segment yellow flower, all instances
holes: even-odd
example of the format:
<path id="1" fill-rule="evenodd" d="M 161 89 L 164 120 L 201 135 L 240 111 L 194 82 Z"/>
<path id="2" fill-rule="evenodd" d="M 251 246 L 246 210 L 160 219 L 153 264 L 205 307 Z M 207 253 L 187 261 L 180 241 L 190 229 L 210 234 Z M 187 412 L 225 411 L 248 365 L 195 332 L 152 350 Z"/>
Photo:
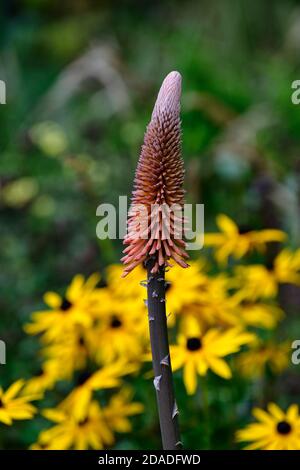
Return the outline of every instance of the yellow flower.
<path id="1" fill-rule="evenodd" d="M 263 265 L 249 265 L 247 266 L 238 266 L 235 270 L 235 287 L 239 289 L 235 296 L 241 299 L 246 299 L 250 301 L 255 301 L 261 298 L 272 298 L 276 296 L 278 291 L 278 287 L 276 278 L 273 272 L 269 270 Z"/>
<path id="2" fill-rule="evenodd" d="M 106 274 L 108 286 L 116 297 L 120 299 L 135 299 L 139 302 L 146 297 L 146 292 L 141 283 L 146 282 L 147 274 L 145 270 L 142 265 L 138 265 L 130 274 L 125 280 L 120 279 L 124 270 L 124 266 L 120 264 L 111 264 L 106 270 Z"/>
<path id="3" fill-rule="evenodd" d="M 48 342 L 57 341 L 57 339 L 62 337 L 77 325 L 88 327 L 91 325 L 95 308 L 95 303 L 97 300 L 94 289 L 99 280 L 99 276 L 95 273 L 85 281 L 83 276 L 76 275 L 67 289 L 64 298 L 53 292 L 47 292 L 44 297 L 44 302 L 53 310 L 40 311 L 32 314 L 32 323 L 26 325 L 25 330 L 27 334 L 38 334 L 43 333 L 43 341 Z"/>
<path id="4" fill-rule="evenodd" d="M 223 274 L 220 274 L 216 276 L 209 278 L 206 289 L 201 291 L 199 298 L 199 302 L 195 304 L 198 310 L 198 316 L 199 320 L 203 320 L 212 325 L 216 324 L 226 326 L 235 326 L 241 323 L 238 316 L 238 303 L 234 297 L 229 295 L 229 291 L 231 280 Z"/>
<path id="5" fill-rule="evenodd" d="M 60 407 L 63 410 L 71 410 L 74 417 L 78 420 L 82 420 L 85 418 L 88 407 L 92 399 L 93 392 L 97 390 L 118 387 L 121 383 L 121 377 L 136 371 L 137 366 L 127 364 L 122 361 L 118 361 L 113 364 L 105 366 L 93 373 L 85 371 L 80 374 L 78 378 L 78 386 L 72 390 L 70 394 L 61 402 Z"/>
<path id="6" fill-rule="evenodd" d="M 264 375 L 267 367 L 275 374 L 280 374 L 288 367 L 289 363 L 290 344 L 287 342 L 282 343 L 264 342 L 260 340 L 257 340 L 250 345 L 249 351 L 242 352 L 237 358 L 236 362 L 238 370 L 240 371 L 242 375 L 248 378 L 257 378 Z"/>
<path id="7" fill-rule="evenodd" d="M 239 309 L 239 314 L 241 322 L 249 326 L 260 328 L 272 329 L 276 327 L 279 321 L 284 317 L 284 313 L 277 305 L 264 303 L 260 302 L 258 303 L 254 303 L 242 302 Z"/>
<path id="8" fill-rule="evenodd" d="M 63 365 L 61 361 L 57 359 L 58 360 L 47 360 L 42 364 L 41 369 L 37 375 L 27 380 L 23 392 L 26 394 L 38 394 L 43 393 L 47 390 L 51 390 L 59 379 L 61 379 L 63 376 L 62 370 L 64 369 Z"/>
<path id="9" fill-rule="evenodd" d="M 276 296 L 278 292 L 278 283 L 288 283 L 300 285 L 300 249 L 294 252 L 284 248 L 276 257 L 273 264 L 273 269 L 268 269 L 263 265 L 258 264 L 245 266 L 238 266 L 235 270 L 235 280 L 233 285 L 239 289 L 237 297 L 254 301 L 260 298 L 271 298 Z"/>
<path id="10" fill-rule="evenodd" d="M 253 450 L 257 449 L 268 450 L 300 450 L 300 419 L 298 406 L 294 404 L 289 407 L 286 413 L 281 410 L 276 404 L 270 403 L 267 408 L 268 412 L 258 408 L 253 409 L 253 415 L 259 423 L 249 424 L 244 430 L 239 430 L 236 434 L 236 438 L 238 442 L 252 442 L 244 449 Z"/>
<path id="11" fill-rule="evenodd" d="M 272 303 L 259 302 L 255 302 L 251 299 L 256 299 L 252 292 L 248 291 L 246 285 L 232 294 L 229 289 L 236 287 L 237 283 L 236 279 L 233 280 L 221 274 L 217 276 L 210 278 L 205 289 L 200 292 L 198 301 L 185 307 L 182 313 L 181 318 L 188 316 L 195 316 L 204 328 L 209 325 L 213 326 L 215 325 L 227 327 L 230 326 L 250 326 L 270 329 L 275 327 L 283 317 L 283 311 L 276 305 Z"/>
<path id="12" fill-rule="evenodd" d="M 88 359 L 91 359 L 91 352 L 88 343 L 89 342 L 88 338 L 89 330 L 81 327 L 74 327 L 71 331 L 71 328 L 63 337 L 59 337 L 57 341 L 41 349 L 41 354 L 47 361 L 51 361 L 57 365 L 58 380 L 71 380 L 74 371 L 82 369 L 86 366 Z"/>
<path id="13" fill-rule="evenodd" d="M 231 378 L 232 374 L 228 365 L 222 358 L 228 355 L 239 351 L 242 345 L 247 344 L 253 340 L 254 335 L 240 330 L 239 328 L 231 328 L 226 331 L 221 331 L 215 328 L 212 328 L 202 335 L 199 325 L 194 319 L 190 319 L 183 332 L 178 335 L 178 340 L 177 345 L 171 345 L 172 366 L 174 371 L 183 367 L 183 377 L 186 389 L 188 394 L 194 394 L 197 387 L 197 374 L 204 376 L 210 368 L 216 374 L 226 379 Z"/>
<path id="14" fill-rule="evenodd" d="M 107 311 L 100 313 L 96 326 L 87 333 L 87 339 L 89 348 L 93 357 L 97 363 L 104 364 L 109 364 L 116 360 L 141 362 L 144 350 L 149 341 L 148 338 L 148 319 L 145 311 L 142 314 L 134 309 L 134 305 L 127 301 L 120 302 L 116 299 L 112 298 L 107 307 Z"/>
<path id="15" fill-rule="evenodd" d="M 275 259 L 274 264 L 274 274 L 279 283 L 289 283 L 293 284 L 300 285 L 300 248 L 294 252 L 287 249 L 283 249 L 278 255 Z"/>
<path id="16" fill-rule="evenodd" d="M 234 326 L 241 325 L 239 314 L 239 300 L 229 294 L 229 289 L 231 286 L 231 280 L 223 274 L 212 277 L 207 277 L 207 284 L 200 289 L 199 288 L 197 300 L 184 306 L 180 313 L 180 318 L 182 322 L 186 317 L 194 317 L 201 324 L 204 330 L 208 326 L 218 325 L 219 326 Z"/>
<path id="17" fill-rule="evenodd" d="M 31 404 L 29 402 L 36 400 L 41 397 L 37 395 L 24 395 L 20 393 L 22 388 L 24 387 L 25 381 L 21 379 L 12 384 L 5 392 L 0 386 L 0 422 L 10 426 L 14 420 L 24 420 L 31 419 L 36 412 L 36 408 Z"/>
<path id="18" fill-rule="evenodd" d="M 107 406 L 103 412 L 107 422 L 109 423 L 110 428 L 117 432 L 122 433 L 131 432 L 132 429 L 131 424 L 128 418 L 129 417 L 143 412 L 144 408 L 141 403 L 131 402 L 133 394 L 131 389 L 125 387 L 120 390 L 120 392 L 112 396 Z"/>
<path id="19" fill-rule="evenodd" d="M 62 410 L 52 409 L 44 410 L 43 415 L 48 419 L 57 424 L 49 429 L 41 432 L 37 443 L 30 447 L 31 449 L 46 450 L 65 450 L 69 449 L 82 450 L 90 449 L 100 450 L 107 446 L 111 446 L 114 441 L 114 436 L 105 419 L 103 411 L 95 400 L 88 404 L 85 418 L 81 420 L 77 420 L 70 410 Z"/>
<path id="20" fill-rule="evenodd" d="M 87 407 L 85 416 L 78 418 L 75 413 L 72 407 L 65 409 L 45 409 L 42 414 L 48 419 L 57 424 L 48 430 L 41 432 L 37 443 L 32 446 L 31 449 L 63 450 L 72 448 L 78 450 L 93 449 L 98 450 L 108 446 L 109 448 L 114 442 L 114 432 L 118 432 L 123 433 L 131 431 L 131 425 L 128 417 L 143 412 L 143 406 L 139 403 L 135 402 L 131 402 L 132 394 L 131 389 L 125 388 L 118 393 L 112 396 L 107 406 L 102 408 L 95 400 L 91 401 Z"/>
<path id="21" fill-rule="evenodd" d="M 209 279 L 203 271 L 204 267 L 204 262 L 199 260 L 197 262 L 189 261 L 189 269 L 182 269 L 179 265 L 174 265 L 170 270 L 166 272 L 166 306 L 168 314 L 172 314 L 169 318 L 169 323 L 172 327 L 174 315 L 179 313 L 188 305 L 198 301 L 200 293 L 206 291 L 209 283 Z"/>
<path id="22" fill-rule="evenodd" d="M 283 242 L 286 238 L 286 234 L 280 230 L 272 229 L 267 229 L 259 231 L 249 231 L 245 233 L 241 233 L 234 221 L 224 214 L 219 214 L 216 219 L 216 221 L 221 233 L 209 233 L 204 235 L 204 244 L 207 246 L 211 246 L 215 247 L 215 256 L 217 261 L 221 264 L 226 264 L 230 255 L 237 259 L 241 258 L 246 254 L 254 249 L 261 250 L 265 250 L 266 243 L 271 242 Z"/>

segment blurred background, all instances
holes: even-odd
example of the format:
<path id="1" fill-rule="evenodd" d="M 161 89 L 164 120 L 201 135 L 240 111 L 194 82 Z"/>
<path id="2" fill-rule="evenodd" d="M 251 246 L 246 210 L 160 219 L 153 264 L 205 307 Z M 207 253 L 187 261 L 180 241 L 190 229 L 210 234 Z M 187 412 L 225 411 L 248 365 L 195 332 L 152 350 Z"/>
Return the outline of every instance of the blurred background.
<path id="1" fill-rule="evenodd" d="M 249 1 L 131 0 L 116 1 L 94 0 L 4 0 L 2 4 L 0 31 L 0 77 L 7 85 L 7 105 L 0 105 L 0 209 L 1 215 L 0 238 L 0 338 L 7 343 L 7 364 L 0 367 L 0 383 L 5 386 L 20 376 L 29 376 L 35 372 L 34 356 L 36 340 L 26 337 L 22 329 L 31 312 L 42 307 L 42 294 L 48 290 L 61 290 L 77 272 L 89 275 L 120 259 L 121 241 L 101 241 L 96 238 L 96 207 L 103 202 L 117 203 L 119 195 L 129 194 L 142 139 L 160 83 L 169 70 L 179 70 L 183 77 L 182 118 L 187 201 L 205 203 L 205 230 L 215 229 L 215 216 L 222 211 L 246 229 L 279 228 L 288 232 L 291 247 L 299 247 L 300 181 L 300 108 L 291 102 L 291 83 L 300 77 L 300 8 L 297 0 Z M 1 429 L 0 447 L 27 446 L 36 430 L 32 424 L 20 424 L 7 433 Z M 290 287 L 281 291 L 281 301 L 286 312 L 291 315 L 290 328 L 297 324 L 295 313 L 299 304 L 299 289 Z M 285 393 L 292 397 L 299 396 L 300 384 L 289 372 L 284 383 Z M 197 436 L 190 436 L 191 447 L 197 448 Z M 128 447 L 143 445 L 135 441 Z"/>

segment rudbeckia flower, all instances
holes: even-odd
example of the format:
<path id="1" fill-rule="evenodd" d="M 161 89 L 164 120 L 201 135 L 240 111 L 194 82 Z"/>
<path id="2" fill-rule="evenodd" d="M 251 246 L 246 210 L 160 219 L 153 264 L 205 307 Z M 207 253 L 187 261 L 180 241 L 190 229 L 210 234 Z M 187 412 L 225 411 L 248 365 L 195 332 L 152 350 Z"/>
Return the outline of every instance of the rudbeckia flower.
<path id="1" fill-rule="evenodd" d="M 204 242 L 205 246 L 211 246 L 215 248 L 215 256 L 217 261 L 221 264 L 226 264 L 230 255 L 237 259 L 241 258 L 246 254 L 254 249 L 260 250 L 260 251 L 264 250 L 267 242 L 283 242 L 286 238 L 286 234 L 280 230 L 274 229 L 268 229 L 257 231 L 253 231 L 241 232 L 235 222 L 226 215 L 224 214 L 219 214 L 216 219 L 216 221 L 221 233 L 209 233 L 204 235 Z"/>
<path id="2" fill-rule="evenodd" d="M 88 405 L 85 417 L 79 419 L 73 412 L 72 408 L 66 409 L 47 409 L 42 412 L 43 416 L 57 425 L 49 429 L 40 433 L 37 443 L 32 446 L 31 449 L 63 450 L 68 449 L 85 450 L 90 448 L 97 450 L 112 446 L 115 440 L 114 432 L 125 433 L 131 431 L 131 424 L 128 418 L 142 412 L 143 408 L 142 404 L 131 401 L 132 397 L 132 391 L 126 387 L 118 393 L 112 396 L 107 406 L 103 408 L 94 400 Z"/>
<path id="3" fill-rule="evenodd" d="M 268 412 L 258 408 L 253 409 L 253 415 L 258 422 L 250 424 L 243 430 L 239 430 L 236 434 L 236 438 L 238 442 L 252 442 L 244 448 L 250 450 L 260 449 L 263 450 L 300 450 L 300 419 L 298 407 L 296 404 L 291 405 L 288 409 L 286 413 L 279 408 L 275 403 L 270 403 L 267 408 Z"/>
<path id="4" fill-rule="evenodd" d="M 86 371 L 80 373 L 77 381 L 78 385 L 60 404 L 60 408 L 67 411 L 71 410 L 74 417 L 78 420 L 84 419 L 89 405 L 92 399 L 93 392 L 97 390 L 113 388 L 117 387 L 121 385 L 121 378 L 126 375 L 136 371 L 136 365 L 127 364 L 122 361 L 118 361 L 113 364 L 105 366 L 93 373 Z"/>
<path id="5" fill-rule="evenodd" d="M 204 376 L 210 368 L 216 374 L 225 379 L 231 379 L 232 373 L 228 365 L 223 358 L 228 355 L 239 351 L 242 345 L 248 344 L 254 339 L 254 335 L 241 330 L 238 328 L 231 328 L 226 331 L 222 331 L 215 328 L 209 329 L 206 333 L 202 333 L 199 326 L 195 320 L 190 320 L 188 325 L 185 325 L 185 330 L 178 335 L 178 340 L 176 345 L 171 346 L 171 353 L 173 370 L 183 368 L 183 379 L 188 394 L 194 394 L 197 387 L 197 375 Z"/>
<path id="6" fill-rule="evenodd" d="M 200 293 L 198 301 L 192 304 L 186 305 L 182 312 L 181 319 L 192 316 L 197 319 L 204 329 L 208 326 L 212 326 L 216 325 L 225 327 L 240 326 L 242 327 L 249 326 L 260 328 L 273 329 L 284 316 L 283 312 L 275 303 L 256 302 L 245 300 L 245 296 L 238 291 L 232 295 L 228 290 L 230 281 L 222 280 L 222 276 L 218 276 L 210 279 L 207 288 Z"/>
<path id="7" fill-rule="evenodd" d="M 67 289 L 64 298 L 54 292 L 47 292 L 44 297 L 44 301 L 51 309 L 32 313 L 32 322 L 25 326 L 26 333 L 35 335 L 43 333 L 43 338 L 44 342 L 50 342 L 62 337 L 77 325 L 88 327 L 92 324 L 95 305 L 97 299 L 95 295 L 95 288 L 100 278 L 98 274 L 94 274 L 85 281 L 83 276 L 76 275 Z"/>
<path id="8" fill-rule="evenodd" d="M 109 423 L 110 428 L 117 432 L 122 433 L 131 432 L 132 428 L 131 423 L 128 417 L 138 414 L 142 413 L 145 407 L 140 403 L 136 402 L 132 402 L 133 391 L 128 387 L 124 387 L 116 394 L 112 396 L 107 406 L 105 407 L 103 412 L 107 422 Z"/>
<path id="9" fill-rule="evenodd" d="M 284 313 L 278 305 L 259 302 L 255 303 L 246 302 L 242 302 L 240 306 L 238 315 L 239 315 L 241 323 L 244 323 L 245 325 L 259 328 L 274 329 L 277 325 L 279 321 L 283 319 Z"/>
<path id="10" fill-rule="evenodd" d="M 76 370 L 84 369 L 89 359 L 92 359 L 92 354 L 88 342 L 88 336 L 91 329 L 87 329 L 79 326 L 69 330 L 63 337 L 60 337 L 55 341 L 41 349 L 41 354 L 45 360 L 46 364 L 48 362 L 53 363 L 52 367 L 54 368 L 56 362 L 58 378 L 60 380 L 70 380 Z"/>
<path id="11" fill-rule="evenodd" d="M 283 249 L 276 257 L 274 260 L 272 269 L 268 269 L 266 266 L 259 264 L 244 266 L 238 266 L 235 270 L 235 287 L 239 289 L 236 295 L 237 297 L 254 301 L 261 298 L 274 298 L 278 293 L 278 284 L 285 283 L 300 285 L 300 249 L 293 252 L 288 249 Z"/>
<path id="12" fill-rule="evenodd" d="M 79 420 L 72 414 L 70 410 L 49 409 L 43 411 L 44 417 L 57 424 L 56 425 L 40 433 L 37 443 L 30 447 L 33 450 L 65 450 L 69 449 L 82 450 L 90 449 L 100 450 L 113 444 L 114 440 L 114 435 L 105 419 L 103 411 L 99 404 L 94 400 L 88 405 L 85 419 Z"/>
<path id="13" fill-rule="evenodd" d="M 300 248 L 294 252 L 288 249 L 283 249 L 277 256 L 274 261 L 274 274 L 278 282 L 283 283 L 289 283 L 293 284 L 300 285 Z"/>
<path id="14" fill-rule="evenodd" d="M 145 298 L 145 290 L 143 287 L 143 281 L 145 282 L 147 275 L 146 271 L 142 264 L 139 264 L 129 275 L 126 280 L 126 284 L 119 282 L 124 270 L 124 266 L 120 264 L 113 264 L 107 267 L 106 272 L 107 282 L 110 294 L 116 296 L 118 299 L 125 300 L 131 299 L 132 300 L 136 299 L 140 305 L 140 299 Z"/>
<path id="15" fill-rule="evenodd" d="M 263 265 L 257 265 L 239 266 L 235 268 L 235 286 L 238 290 L 235 296 L 241 299 L 246 299 L 250 301 L 254 301 L 265 298 L 272 298 L 276 296 L 278 291 L 278 286 L 276 278 L 273 272 L 269 270 Z"/>
<path id="16" fill-rule="evenodd" d="M 37 395 L 23 395 L 21 391 L 24 386 L 25 381 L 21 379 L 12 384 L 5 392 L 0 386 L 0 422 L 10 426 L 13 422 L 13 420 L 24 420 L 31 419 L 37 411 L 35 407 L 31 404 L 29 402 L 36 400 L 41 397 Z"/>
<path id="17" fill-rule="evenodd" d="M 213 325 L 217 324 L 223 326 L 235 326 L 241 323 L 238 314 L 238 302 L 234 297 L 229 294 L 229 290 L 231 281 L 226 275 L 221 274 L 216 276 L 207 278 L 206 286 L 199 290 L 197 301 L 183 309 L 183 313 L 182 317 L 184 318 L 186 313 L 194 315 L 202 325 Z"/>
<path id="18" fill-rule="evenodd" d="M 280 374 L 289 366 L 290 344 L 289 342 L 277 343 L 270 341 L 265 342 L 258 339 L 250 344 L 248 351 L 243 352 L 238 356 L 236 361 L 238 369 L 244 377 L 251 378 L 255 378 L 262 377 L 268 367 L 272 372 L 274 374 Z"/>
<path id="19" fill-rule="evenodd" d="M 43 363 L 39 372 L 34 376 L 27 380 L 24 389 L 24 393 L 29 394 L 43 393 L 47 390 L 52 390 L 57 381 L 61 379 L 64 375 L 62 372 L 63 369 L 61 361 L 57 359 L 51 359 L 53 360 L 48 360 Z"/>
<path id="20" fill-rule="evenodd" d="M 87 334 L 89 350 L 97 363 L 104 364 L 108 364 L 119 359 L 130 362 L 141 362 L 141 358 L 145 348 L 149 341 L 148 337 L 147 318 L 146 314 L 141 315 L 140 311 L 135 311 L 130 302 L 121 303 L 116 299 L 112 298 L 110 302 L 110 306 L 104 314 L 103 310 L 99 316 L 97 324 Z"/>
<path id="21" fill-rule="evenodd" d="M 166 302 L 166 306 L 169 313 L 171 313 L 171 319 L 175 313 L 176 314 L 180 313 L 184 308 L 186 306 L 200 300 L 201 294 L 207 290 L 209 282 L 210 282 L 208 277 L 204 271 L 204 262 L 198 260 L 197 262 L 189 261 L 189 269 L 182 270 L 180 266 L 174 265 L 171 269 L 166 272 L 166 291 L 167 295 Z"/>

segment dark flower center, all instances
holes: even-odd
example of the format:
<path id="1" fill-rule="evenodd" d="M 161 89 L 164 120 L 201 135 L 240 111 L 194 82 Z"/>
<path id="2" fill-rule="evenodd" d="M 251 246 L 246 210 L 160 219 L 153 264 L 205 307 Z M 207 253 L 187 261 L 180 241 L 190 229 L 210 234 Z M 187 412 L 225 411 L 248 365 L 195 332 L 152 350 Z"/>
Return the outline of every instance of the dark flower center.
<path id="1" fill-rule="evenodd" d="M 82 372 L 78 377 L 77 382 L 78 385 L 83 385 L 91 376 L 93 374 L 87 371 L 84 371 L 86 372 Z"/>
<path id="2" fill-rule="evenodd" d="M 188 338 L 187 341 L 186 346 L 189 351 L 196 351 L 200 349 L 201 349 L 202 345 L 201 339 L 197 337 L 190 337 L 192 338 Z"/>
<path id="3" fill-rule="evenodd" d="M 274 267 L 274 258 L 269 258 L 271 259 L 267 259 L 265 263 L 266 267 L 268 270 L 269 271 L 273 271 Z"/>
<path id="4" fill-rule="evenodd" d="M 66 311 L 70 309 L 72 305 L 72 304 L 69 300 L 64 297 L 61 304 L 60 308 L 62 311 Z"/>
<path id="5" fill-rule="evenodd" d="M 122 326 L 122 323 L 118 317 L 114 316 L 111 321 L 110 326 L 113 328 L 118 328 Z"/>
<path id="6" fill-rule="evenodd" d="M 250 225 L 243 224 L 239 226 L 239 234 L 242 235 L 247 233 L 251 231 L 253 229 L 250 226 Z"/>
<path id="7" fill-rule="evenodd" d="M 166 281 L 165 284 L 165 292 L 168 292 L 172 285 L 170 281 Z"/>
<path id="8" fill-rule="evenodd" d="M 80 427 L 85 425 L 89 422 L 89 418 L 87 416 L 86 418 L 82 420 L 78 423 Z"/>
<path id="9" fill-rule="evenodd" d="M 277 424 L 277 430 L 279 434 L 285 435 L 290 433 L 292 428 L 291 429 L 291 425 L 288 422 L 284 421 L 282 421 Z"/>

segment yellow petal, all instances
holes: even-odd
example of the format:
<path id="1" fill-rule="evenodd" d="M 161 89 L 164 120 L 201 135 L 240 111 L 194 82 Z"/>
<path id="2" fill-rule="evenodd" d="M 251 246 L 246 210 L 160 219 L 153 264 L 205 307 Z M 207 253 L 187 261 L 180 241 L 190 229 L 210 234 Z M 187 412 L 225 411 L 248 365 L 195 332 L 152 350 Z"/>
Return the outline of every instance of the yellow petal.
<path id="1" fill-rule="evenodd" d="M 285 419 L 285 413 L 274 403 L 269 403 L 267 407 L 269 412 L 270 412 L 273 417 L 280 421 L 281 421 Z"/>
<path id="2" fill-rule="evenodd" d="M 192 316 L 190 316 L 189 315 L 188 320 L 185 324 L 185 335 L 189 337 L 199 337 L 201 334 L 201 330 L 200 325 L 198 319 Z M 186 340 L 187 338 L 185 336 L 184 340 L 184 344 L 186 344 Z"/>
<path id="3" fill-rule="evenodd" d="M 224 214 L 219 214 L 216 219 L 218 227 L 225 233 L 228 235 L 235 235 L 239 233 L 238 228 L 234 221 Z"/>
<path id="4" fill-rule="evenodd" d="M 74 407 L 72 411 L 74 416 L 76 420 L 80 421 L 84 419 L 85 419 L 87 413 L 88 407 L 92 397 L 92 393 L 90 389 L 87 387 L 82 386 L 81 390 L 79 391 L 81 392 L 76 395 L 76 399 L 74 402 Z"/>
<path id="5" fill-rule="evenodd" d="M 54 422 L 59 423 L 65 420 L 66 419 L 66 415 L 65 412 L 57 409 L 44 409 L 41 413 L 45 418 L 49 420 Z"/>
<path id="6" fill-rule="evenodd" d="M 0 422 L 1 422 L 7 425 L 11 425 L 12 424 L 12 420 L 6 411 L 2 409 L 0 409 Z"/>
<path id="7" fill-rule="evenodd" d="M 206 358 L 209 365 L 213 372 L 225 379 L 229 379 L 233 376 L 230 369 L 226 362 L 222 359 L 210 356 Z"/>
<path id="8" fill-rule="evenodd" d="M 54 292 L 48 292 L 44 294 L 44 302 L 50 307 L 54 309 L 56 309 L 60 307 L 62 301 L 61 296 Z"/>
<path id="9" fill-rule="evenodd" d="M 222 234 L 214 233 L 205 233 L 204 236 L 204 245 L 207 246 L 213 246 L 222 244 L 222 243 L 224 240 L 224 238 Z"/>
<path id="10" fill-rule="evenodd" d="M 286 415 L 288 420 L 292 423 L 299 419 L 299 408 L 297 404 L 292 404 L 288 409 Z"/>
<path id="11" fill-rule="evenodd" d="M 171 345 L 170 348 L 171 357 L 172 367 L 173 371 L 175 371 L 182 367 L 184 363 L 185 353 L 185 351 L 179 346 Z"/>
<path id="12" fill-rule="evenodd" d="M 31 419 L 35 413 L 36 412 L 36 408 L 32 406 L 31 405 L 30 409 L 25 409 L 11 410 L 10 413 L 12 419 L 17 420 L 22 420 Z"/>
<path id="13" fill-rule="evenodd" d="M 66 292 L 66 296 L 69 301 L 73 302 L 77 300 L 81 292 L 81 290 L 84 284 L 84 278 L 82 275 L 78 274 L 73 279 L 70 286 L 68 288 Z"/>
<path id="14" fill-rule="evenodd" d="M 236 247 L 234 251 L 234 255 L 236 259 L 240 259 L 241 258 L 249 251 L 250 245 L 249 240 L 246 236 L 242 235 L 241 235 L 238 240 Z"/>
<path id="15" fill-rule="evenodd" d="M 207 372 L 208 366 L 204 359 L 201 357 L 200 357 L 197 363 L 197 370 L 199 374 L 199 375 L 204 376 Z"/>
<path id="16" fill-rule="evenodd" d="M 226 241 L 226 243 L 225 243 L 218 249 L 217 250 L 215 254 L 215 257 L 218 263 L 222 266 L 226 266 L 228 261 L 228 257 L 233 253 L 235 244 L 231 242 Z"/>
<path id="17" fill-rule="evenodd" d="M 288 235 L 284 232 L 279 230 L 273 229 L 267 229 L 257 232 L 257 238 L 258 238 L 262 241 L 266 242 L 271 241 L 276 241 L 280 242 L 286 240 L 287 236 Z"/>
<path id="18" fill-rule="evenodd" d="M 187 361 L 185 365 L 183 371 L 183 378 L 186 389 L 188 394 L 191 395 L 195 393 L 197 386 L 197 379 L 196 370 L 194 362 L 190 361 Z"/>
<path id="19" fill-rule="evenodd" d="M 85 284 L 85 288 L 89 290 L 93 290 L 99 282 L 101 278 L 100 274 L 98 273 L 92 273 L 94 274 L 90 275 Z"/>
<path id="20" fill-rule="evenodd" d="M 259 421 L 268 424 L 273 424 L 274 422 L 273 418 L 265 411 L 259 408 L 254 408 L 252 411 L 253 416 Z"/>
<path id="21" fill-rule="evenodd" d="M 3 401 L 7 402 L 15 397 L 19 392 L 24 385 L 25 381 L 23 379 L 19 379 L 10 386 L 4 394 L 3 397 Z"/>

